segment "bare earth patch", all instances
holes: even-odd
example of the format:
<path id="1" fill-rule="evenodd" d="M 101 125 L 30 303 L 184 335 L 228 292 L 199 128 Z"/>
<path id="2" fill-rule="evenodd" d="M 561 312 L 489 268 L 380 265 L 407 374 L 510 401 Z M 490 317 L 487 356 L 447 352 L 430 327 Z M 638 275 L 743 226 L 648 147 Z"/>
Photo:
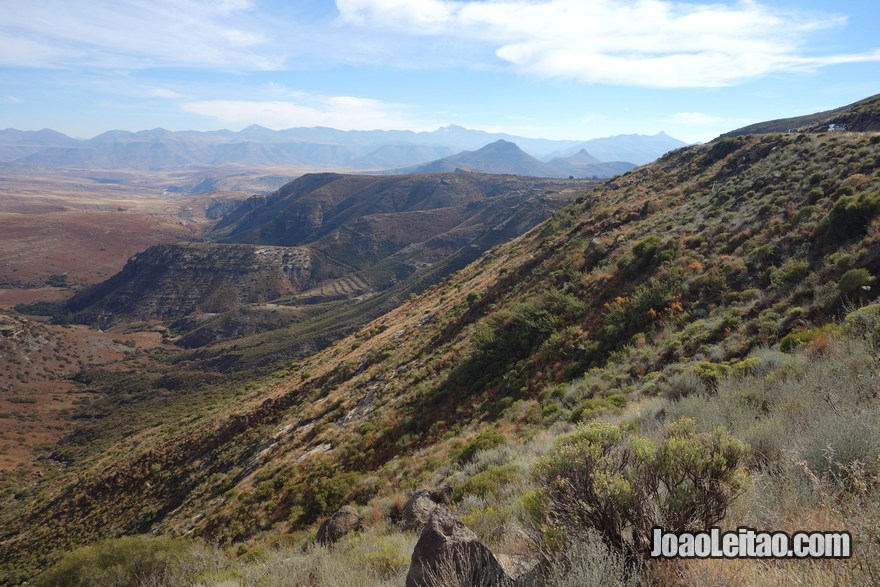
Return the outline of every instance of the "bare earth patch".
<path id="1" fill-rule="evenodd" d="M 161 334 L 155 332 L 121 333 L 102 332 L 83 326 L 61 326 L 38 323 L 18 315 L 0 312 L 0 424 L 0 471 L 36 471 L 33 460 L 41 446 L 52 443 L 73 427 L 75 407 L 90 396 L 86 387 L 70 379 L 83 368 L 118 361 L 143 349 L 161 344 Z"/>

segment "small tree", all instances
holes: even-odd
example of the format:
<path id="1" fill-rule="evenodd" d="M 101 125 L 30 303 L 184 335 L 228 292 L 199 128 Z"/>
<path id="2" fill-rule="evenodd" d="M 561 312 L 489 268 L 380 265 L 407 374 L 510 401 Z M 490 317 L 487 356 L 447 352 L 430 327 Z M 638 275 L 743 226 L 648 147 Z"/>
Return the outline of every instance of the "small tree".
<path id="1" fill-rule="evenodd" d="M 585 528 L 592 528 L 600 532 L 608 545 L 623 553 L 630 559 L 642 558 L 649 552 L 652 527 L 659 526 L 670 532 L 705 530 L 723 518 L 730 503 L 748 485 L 748 474 L 741 466 L 748 453 L 748 447 L 720 428 L 711 433 L 697 433 L 694 419 L 683 418 L 667 425 L 661 441 L 627 433 L 616 425 L 603 421 L 595 421 L 560 440 L 554 453 L 538 463 L 534 474 L 544 488 L 547 521 L 554 527 L 577 532 Z"/>

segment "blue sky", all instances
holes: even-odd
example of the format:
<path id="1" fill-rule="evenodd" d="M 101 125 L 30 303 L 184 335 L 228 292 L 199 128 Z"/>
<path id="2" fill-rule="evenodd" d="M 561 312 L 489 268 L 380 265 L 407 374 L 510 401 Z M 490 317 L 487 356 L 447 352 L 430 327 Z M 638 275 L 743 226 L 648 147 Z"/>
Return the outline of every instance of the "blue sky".
<path id="1" fill-rule="evenodd" d="M 646 0 L 300 0 L 0 0 L 0 126 L 32 130 L 48 127 L 83 138 L 111 129 L 239 129 L 254 123 L 276 129 L 303 126 L 328 126 L 346 130 L 391 129 L 433 130 L 448 124 L 542 138 L 585 139 L 628 133 L 654 134 L 661 131 L 689 142 L 708 140 L 727 130 L 759 121 L 832 109 L 880 92 L 880 3 L 870 0 L 805 1 L 801 0 L 688 1 Z"/>

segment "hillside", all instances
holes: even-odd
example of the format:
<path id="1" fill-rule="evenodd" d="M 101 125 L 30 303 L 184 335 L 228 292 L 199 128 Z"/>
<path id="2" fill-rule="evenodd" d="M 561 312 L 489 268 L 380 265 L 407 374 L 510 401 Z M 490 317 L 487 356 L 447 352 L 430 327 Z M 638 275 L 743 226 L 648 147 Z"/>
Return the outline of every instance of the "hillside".
<path id="1" fill-rule="evenodd" d="M 525 232 L 592 184 L 586 182 L 491 176 L 480 174 L 442 174 L 384 177 L 331 174 L 307 174 L 267 196 L 254 196 L 222 218 L 209 237 L 213 242 L 155 246 L 131 258 L 121 272 L 100 284 L 79 292 L 64 308 L 76 321 L 106 326 L 127 321 L 178 321 L 175 326 L 184 333 L 202 328 L 200 335 L 183 339 L 187 346 L 274 328 L 311 314 L 337 310 L 335 302 L 346 303 L 396 287 L 408 290 L 462 266 L 452 259 L 465 247 L 470 260 L 492 246 Z M 212 321 L 211 335 L 205 338 L 204 320 Z"/>
<path id="2" fill-rule="evenodd" d="M 739 473 L 755 480 L 745 503 L 765 503 L 763 522 L 745 504 L 732 519 L 754 527 L 801 527 L 807 514 L 815 527 L 850 528 L 858 536 L 869 527 L 850 501 L 842 502 L 838 519 L 819 521 L 821 505 L 787 455 L 803 458 L 820 487 L 857 499 L 858 491 L 836 477 L 857 461 L 869 468 L 853 474 L 875 476 L 872 445 L 857 441 L 880 429 L 877 400 L 843 377 L 876 378 L 877 360 L 864 350 L 835 353 L 839 334 L 829 324 L 855 307 L 876 301 L 873 283 L 880 270 L 877 218 L 880 214 L 880 139 L 869 133 L 752 135 L 681 149 L 597 187 L 523 236 L 489 251 L 463 269 L 324 350 L 260 376 L 233 369 L 222 379 L 191 355 L 181 355 L 146 372 L 110 375 L 97 370 L 81 375 L 99 397 L 80 412 L 86 422 L 51 453 L 45 481 L 7 496 L 3 511 L 0 556 L 6 577 L 24 577 L 55 559 L 59 552 L 99 538 L 145 532 L 200 537 L 237 551 L 246 567 L 246 553 L 273 545 L 283 551 L 307 541 L 314 524 L 349 502 L 374 519 L 364 538 L 388 545 L 397 537 L 394 502 L 407 491 L 443 482 L 452 488 L 451 506 L 496 551 L 511 552 L 530 512 L 539 511 L 554 494 L 529 472 L 536 458 L 552 453 L 552 438 L 575 423 L 608 413 L 657 440 L 674 415 L 694 416 L 701 435 L 723 423 L 741 441 L 756 446 Z M 789 381 L 815 381 L 821 388 L 797 385 L 803 404 L 782 403 L 773 390 Z M 833 408 L 803 412 L 797 434 L 785 431 L 784 413 L 814 405 L 824 396 Z M 788 509 L 775 498 L 794 487 L 802 501 Z M 834 445 L 842 466 L 823 459 L 821 447 Z M 870 570 L 871 550 L 867 545 L 853 559 Z M 819 360 L 787 354 L 801 344 Z M 809 371 L 810 364 L 839 373 L 836 378 Z M 855 567 L 835 567 L 849 583 Z M 346 543 L 355 553 L 366 546 L 357 539 Z M 692 567 L 662 567 L 672 574 Z M 563 537 L 543 535 L 549 546 Z M 259 234 L 256 223 L 241 234 Z"/>
<path id="3" fill-rule="evenodd" d="M 299 291 L 311 284 L 314 261 L 309 251 L 295 248 L 187 243 L 181 244 L 155 245 L 131 257 L 121 271 L 106 281 L 78 293 L 67 303 L 66 310 L 77 313 L 78 320 L 104 327 L 123 318 L 134 321 L 174 319 L 195 312 L 223 312 L 245 304 L 270 301 Z"/>
<path id="4" fill-rule="evenodd" d="M 782 133 L 791 131 L 800 132 L 826 132 L 830 124 L 847 125 L 849 131 L 864 132 L 880 132 L 880 119 L 876 116 L 880 107 L 880 94 L 860 101 L 850 105 L 827 111 L 801 116 L 763 122 L 751 125 L 725 133 L 720 137 L 732 137 L 753 134 Z"/>

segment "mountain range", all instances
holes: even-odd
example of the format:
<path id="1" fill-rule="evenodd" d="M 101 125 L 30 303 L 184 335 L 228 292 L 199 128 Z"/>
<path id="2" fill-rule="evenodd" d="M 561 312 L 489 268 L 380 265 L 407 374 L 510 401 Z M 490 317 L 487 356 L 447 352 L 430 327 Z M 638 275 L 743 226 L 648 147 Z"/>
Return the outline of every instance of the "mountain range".
<path id="1" fill-rule="evenodd" d="M 529 155 L 514 143 L 501 139 L 475 151 L 466 151 L 425 164 L 398 171 L 417 173 L 428 173 L 462 171 L 473 171 L 495 174 L 511 174 L 538 177 L 583 177 L 608 178 L 633 169 L 634 164 L 621 161 L 601 162 L 583 149 L 568 157 L 555 157 L 546 163 Z"/>
<path id="2" fill-rule="evenodd" d="M 0 131 L 0 162 L 66 168 L 161 170 L 197 166 L 245 165 L 250 166 L 285 165 L 328 169 L 383 170 L 423 164 L 469 150 L 475 150 L 500 140 L 514 143 L 536 158 L 568 157 L 585 148 L 600 161 L 623 161 L 639 164 L 655 159 L 669 150 L 686 144 L 662 133 L 653 136 L 629 135 L 584 141 L 535 139 L 448 126 L 431 132 L 393 131 L 343 131 L 327 128 L 294 128 L 277 131 L 254 125 L 239 131 L 172 131 L 157 129 L 134 132 L 114 130 L 83 141 L 51 130 L 27 131 L 8 129 Z M 518 174 L 528 175 L 519 169 Z"/>
<path id="3" fill-rule="evenodd" d="M 117 362 L 83 367 L 72 379 L 88 396 L 70 410 L 77 427 L 59 442 L 41 448 L 42 474 L 7 481 L 0 511 L 0 583 L 7 584 L 301 584 L 402 585 L 432 538 L 435 551 L 456 542 L 446 564 L 474 578 L 476 564 L 498 563 L 492 585 L 691 584 L 875 584 L 880 571 L 877 519 L 880 347 L 880 135 L 876 131 L 828 132 L 829 117 L 817 115 L 788 133 L 759 130 L 677 150 L 605 182 L 570 181 L 569 203 L 529 230 L 518 223 L 555 181 L 463 172 L 373 177 L 313 173 L 229 212 L 210 239 L 137 255 L 128 268 L 95 291 L 94 303 L 163 308 L 217 283 L 211 302 L 266 287 L 274 295 L 311 277 L 283 259 L 318 243 L 343 266 L 406 252 L 391 226 L 427 233 L 441 202 L 466 209 L 523 185 L 534 188 L 516 209 L 435 265 L 444 271 L 413 273 L 368 299 L 346 301 L 311 321 L 283 325 L 261 331 L 188 349 L 120 347 L 129 352 Z M 833 561 L 653 560 L 647 538 L 653 522 L 686 531 L 709 528 L 827 528 L 853 536 L 852 557 Z M 23 350 L 38 344 L 72 364 L 71 350 L 52 342 L 53 331 L 16 316 L 3 332 L 33 332 L 0 338 L 20 355 L 22 378 L 30 366 Z M 833 119 L 878 129 L 880 97 L 834 113 Z M 291 349 L 325 335 L 330 320 L 349 324 L 307 353 Z M 482 184 L 472 196 L 448 194 L 444 181 Z M 355 522 L 327 541 L 327 524 L 348 517 Z M 231 291 L 227 264 L 234 261 L 243 280 Z M 20 418 L 30 404 L 21 396 L 6 418 Z M 159 295 L 147 285 L 163 281 Z"/>

